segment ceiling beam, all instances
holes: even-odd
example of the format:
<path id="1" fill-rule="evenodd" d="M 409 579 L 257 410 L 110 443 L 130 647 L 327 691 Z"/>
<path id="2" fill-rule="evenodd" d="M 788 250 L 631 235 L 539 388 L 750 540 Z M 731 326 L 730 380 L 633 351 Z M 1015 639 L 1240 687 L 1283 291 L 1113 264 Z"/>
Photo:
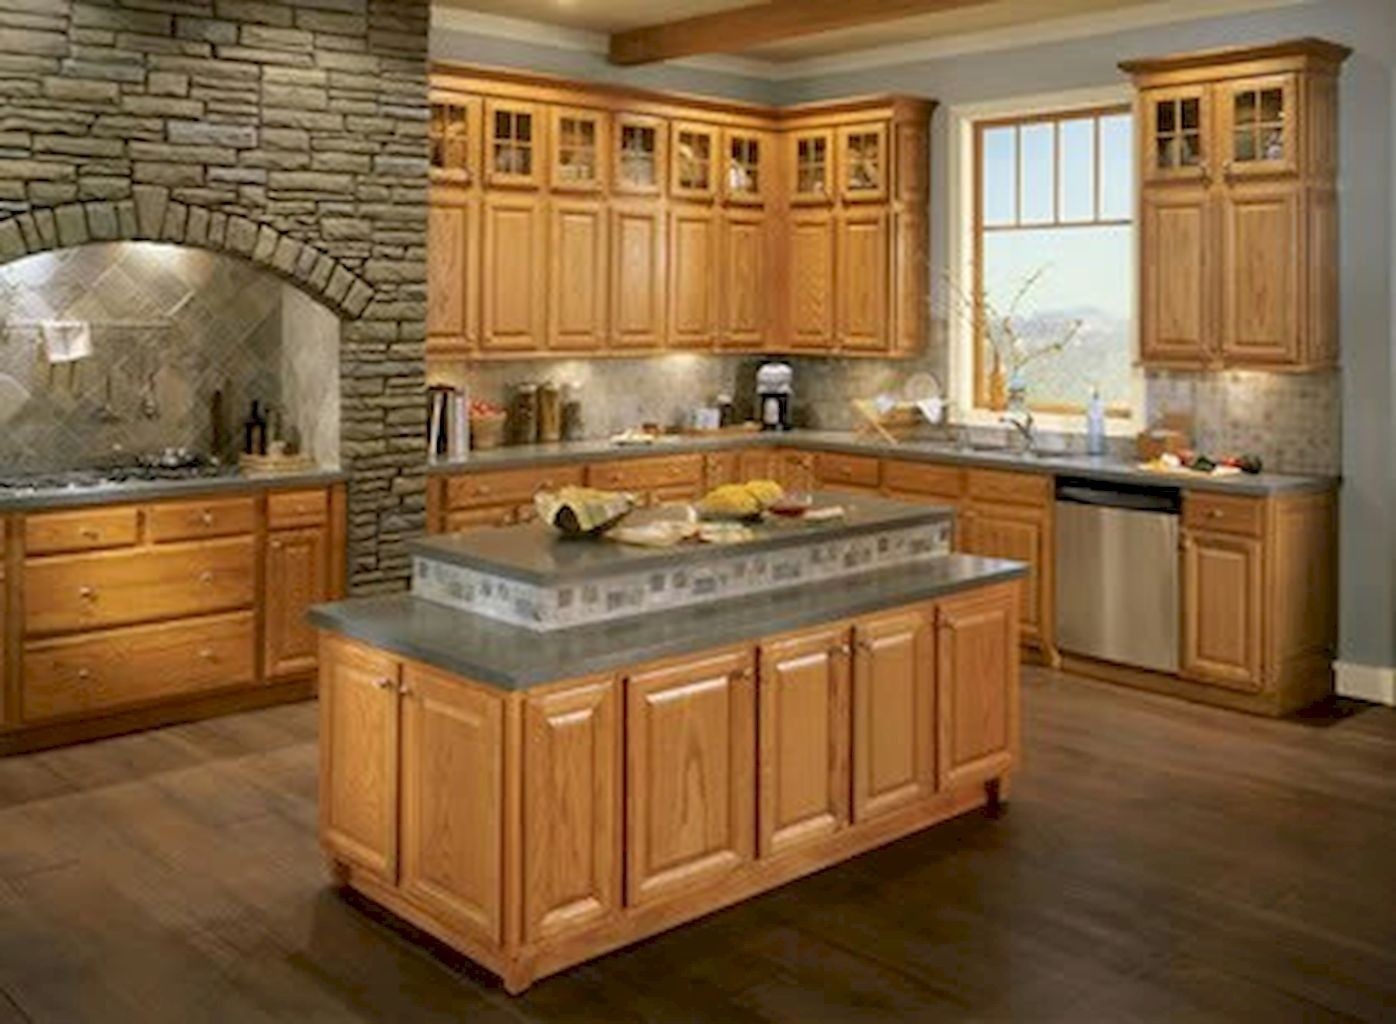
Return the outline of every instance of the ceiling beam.
<path id="1" fill-rule="evenodd" d="M 984 5 L 991 0 L 768 0 L 750 6 L 617 32 L 610 37 L 609 60 L 617 65 L 637 65 L 698 54 L 739 52 L 757 46 L 793 38 L 954 9 Z"/>

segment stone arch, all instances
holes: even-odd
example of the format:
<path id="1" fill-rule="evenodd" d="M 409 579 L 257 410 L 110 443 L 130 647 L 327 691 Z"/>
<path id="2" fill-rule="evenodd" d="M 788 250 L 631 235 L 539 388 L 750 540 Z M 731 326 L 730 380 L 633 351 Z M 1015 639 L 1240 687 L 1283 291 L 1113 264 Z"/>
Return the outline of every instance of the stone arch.
<path id="1" fill-rule="evenodd" d="M 376 289 L 337 260 L 311 245 L 249 218 L 173 201 L 164 187 L 135 186 L 132 199 L 113 201 L 85 201 L 35 209 L 0 219 L 0 265 L 28 256 L 92 243 L 145 241 L 190 246 L 242 258 L 287 280 L 349 321 L 360 317 L 374 299 Z"/>

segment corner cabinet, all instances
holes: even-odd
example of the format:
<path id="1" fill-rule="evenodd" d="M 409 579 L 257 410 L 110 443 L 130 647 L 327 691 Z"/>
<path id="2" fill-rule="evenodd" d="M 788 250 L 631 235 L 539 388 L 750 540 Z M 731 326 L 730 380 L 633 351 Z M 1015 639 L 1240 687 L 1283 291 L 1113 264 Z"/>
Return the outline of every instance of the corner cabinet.
<path id="1" fill-rule="evenodd" d="M 1141 357 L 1148 367 L 1320 370 L 1337 362 L 1337 230 L 1336 226 L 1337 76 L 1349 49 L 1319 40 L 1309 39 L 1265 46 L 1124 62 L 1138 87 L 1141 253 Z"/>
<path id="2" fill-rule="evenodd" d="M 878 357 L 911 355 L 923 348 L 929 327 L 929 101 L 889 95 L 780 109 L 631 91 L 621 94 L 584 83 L 438 66 L 432 73 L 426 311 L 428 360 L 457 361 L 607 355 L 666 351 L 753 353 L 782 352 Z"/>

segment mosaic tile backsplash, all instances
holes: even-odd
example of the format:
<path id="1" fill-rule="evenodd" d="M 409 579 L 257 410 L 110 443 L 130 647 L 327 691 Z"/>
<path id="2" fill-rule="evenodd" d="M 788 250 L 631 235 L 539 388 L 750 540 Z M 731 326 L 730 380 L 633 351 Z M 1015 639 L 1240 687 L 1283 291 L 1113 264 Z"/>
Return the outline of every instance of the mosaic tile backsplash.
<path id="1" fill-rule="evenodd" d="M 297 416 L 296 381 L 337 381 L 338 321 L 331 313 L 317 308 L 316 314 L 333 324 L 331 344 L 325 344 L 323 321 L 313 316 L 315 344 L 300 353 L 298 374 L 283 365 L 283 336 L 307 321 L 282 309 L 285 286 L 277 278 L 242 261 L 197 249 L 149 243 L 93 244 L 29 257 L 0 268 L 0 464 L 10 471 L 68 468 L 179 445 L 207 453 L 213 448 L 212 394 L 222 388 L 226 449 L 215 454 L 232 457 L 240 443 L 241 425 L 253 397 L 283 409 L 288 423 L 314 434 L 306 441 L 325 444 L 315 418 Z M 37 324 L 50 320 L 79 320 L 91 323 L 92 355 L 73 364 L 48 365 Z M 304 403 L 320 411 L 327 406 L 321 394 Z M 332 465 L 338 452 L 313 453 Z M 338 419 L 336 401 L 328 413 Z"/>
<path id="2" fill-rule="evenodd" d="M 947 521 L 771 550 L 744 552 L 737 545 L 727 556 L 664 569 L 649 570 L 554 586 L 540 586 L 425 557 L 414 557 L 413 595 L 435 602 L 542 633 L 838 579 L 891 566 L 912 564 L 949 554 L 951 524 Z"/>
<path id="3" fill-rule="evenodd" d="M 1341 387 L 1338 373 L 1298 375 L 1251 372 L 1191 373 L 1150 371 L 1145 380 L 1146 407 L 1151 421 L 1168 412 L 1188 412 L 1193 416 L 1195 442 L 1201 450 L 1219 454 L 1245 452 L 1260 455 L 1269 469 L 1280 472 L 1338 475 L 1341 471 Z M 585 437 L 599 438 L 647 421 L 679 426 L 693 407 L 711 402 L 720 391 L 733 394 L 739 417 L 752 417 L 754 378 L 762 358 L 679 354 L 637 359 L 505 362 L 466 367 L 462 365 L 437 367 L 432 375 L 439 381 L 469 388 L 473 396 L 505 404 L 511 384 L 528 380 L 578 383 L 584 405 Z M 790 358 L 795 376 L 794 420 L 799 427 L 846 431 L 858 425 L 850 400 L 901 391 L 902 382 L 914 373 L 929 371 L 946 380 L 946 361 L 935 343 L 928 355 L 909 360 Z M 1042 438 L 1043 447 L 1064 451 L 1084 450 L 1084 433 L 1048 434 Z M 1133 456 L 1133 439 L 1111 439 L 1112 452 L 1124 458 Z M 975 428 L 975 440 L 991 441 L 1006 433 L 998 428 Z"/>

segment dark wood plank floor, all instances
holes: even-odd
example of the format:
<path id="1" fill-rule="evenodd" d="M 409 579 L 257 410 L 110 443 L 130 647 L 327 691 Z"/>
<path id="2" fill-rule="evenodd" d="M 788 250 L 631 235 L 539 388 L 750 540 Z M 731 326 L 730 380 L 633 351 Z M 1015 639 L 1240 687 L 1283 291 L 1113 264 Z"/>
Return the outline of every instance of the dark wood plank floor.
<path id="1" fill-rule="evenodd" d="M 0 1024 L 16 1022 L 501 1021 L 927 1021 L 938 1020 L 1183 1021 L 1396 1019 L 1396 711 L 1369 708 L 1304 723 L 1263 721 L 1032 670 L 1026 682 L 1025 769 L 1005 818 L 972 815 L 541 984 L 518 1000 L 507 998 L 488 976 L 388 918 L 329 890 L 315 841 L 315 718 L 311 705 L 288 707 L 0 762 Z"/>

